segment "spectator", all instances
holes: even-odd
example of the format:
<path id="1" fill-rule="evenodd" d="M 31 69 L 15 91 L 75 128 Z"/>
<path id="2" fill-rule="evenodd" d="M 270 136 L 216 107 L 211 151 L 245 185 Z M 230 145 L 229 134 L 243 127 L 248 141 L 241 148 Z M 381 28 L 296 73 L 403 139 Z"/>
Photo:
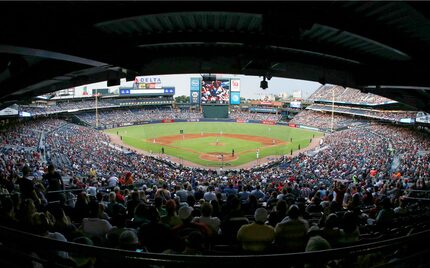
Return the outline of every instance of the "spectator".
<path id="1" fill-rule="evenodd" d="M 60 241 L 67 242 L 67 239 L 60 233 L 56 232 L 52 233 L 48 231 L 52 226 L 53 224 L 51 218 L 51 217 L 46 214 L 42 213 L 34 213 L 31 220 L 32 222 L 32 228 L 36 234 Z M 55 254 L 64 259 L 68 258 L 68 253 L 64 251 L 55 251 Z"/>
<path id="2" fill-rule="evenodd" d="M 44 180 L 47 187 L 48 192 L 53 191 L 55 191 L 55 193 L 48 193 L 48 199 L 50 202 L 54 201 L 58 201 L 61 203 L 59 204 L 64 204 L 65 200 L 65 196 L 63 192 L 57 192 L 64 190 L 64 184 L 61 176 L 57 171 L 56 173 L 55 168 L 53 164 L 48 165 L 48 172 L 43 176 L 43 180 Z"/>
<path id="3" fill-rule="evenodd" d="M 112 229 L 112 226 L 107 220 L 99 218 L 100 207 L 98 203 L 92 201 L 89 205 L 89 217 L 82 220 L 82 224 L 80 228 L 85 234 L 97 244 L 101 244 L 105 242 L 106 238 L 106 234 Z"/>
<path id="4" fill-rule="evenodd" d="M 262 199 L 266 196 L 265 195 L 261 190 L 260 187 L 261 189 L 260 185 L 258 185 L 255 187 L 257 188 L 251 191 L 251 195 L 255 196 L 257 199 L 258 200 Z"/>
<path id="5" fill-rule="evenodd" d="M 285 200 L 279 200 L 276 205 L 275 210 L 270 213 L 269 216 L 269 220 L 268 218 L 269 223 L 273 228 L 287 216 L 287 204 Z"/>
<path id="6" fill-rule="evenodd" d="M 120 236 L 119 237 L 119 244 L 118 248 L 120 249 L 133 251 L 137 251 L 141 250 L 138 238 L 136 232 L 132 230 L 127 230 L 123 232 L 122 232 Z"/>
<path id="7" fill-rule="evenodd" d="M 285 250 L 289 252 L 299 252 L 305 250 L 306 241 L 306 237 L 309 226 L 307 221 L 299 217 L 299 209 L 296 205 L 292 205 L 289 209 L 288 216 L 275 226 L 275 233 L 276 237 L 275 239 L 275 243 Z"/>
<path id="8" fill-rule="evenodd" d="M 273 227 L 265 224 L 268 214 L 267 210 L 264 208 L 258 208 L 255 212 L 254 216 L 255 222 L 241 226 L 237 234 L 237 240 L 242 243 L 242 248 L 244 251 L 257 252 L 261 252 L 267 250 L 275 238 L 275 232 Z"/>
<path id="9" fill-rule="evenodd" d="M 199 217 L 196 217 L 191 221 L 194 222 L 205 224 L 211 229 L 211 234 L 215 235 L 219 233 L 221 221 L 218 217 L 212 217 L 212 215 L 213 209 L 211 204 L 207 202 L 206 202 L 202 205 L 201 210 L 201 214 L 203 214 Z"/>
<path id="10" fill-rule="evenodd" d="M 145 212 L 148 222 L 141 225 L 138 233 L 140 244 L 148 250 L 146 251 L 160 253 L 166 250 L 171 247 L 173 237 L 171 233 L 170 228 L 163 224 L 160 220 L 160 215 L 155 207 L 148 207 Z"/>
<path id="11" fill-rule="evenodd" d="M 166 210 L 167 214 L 166 215 L 161 217 L 161 221 L 166 225 L 172 228 L 178 225 L 182 224 L 182 221 L 177 214 L 177 209 L 176 203 L 175 201 L 171 199 L 166 202 Z"/>
<path id="12" fill-rule="evenodd" d="M 207 191 L 204 195 L 203 197 L 205 201 L 209 202 L 213 200 L 214 200 L 218 199 L 216 198 L 216 194 L 215 194 L 213 186 L 209 186 L 207 189 Z"/>
<path id="13" fill-rule="evenodd" d="M 29 176 L 30 172 L 30 168 L 28 166 L 24 166 L 23 170 L 22 171 L 23 175 L 19 180 L 19 184 L 22 197 L 20 198 L 25 199 L 32 199 L 34 203 L 39 207 L 42 203 L 36 192 L 35 187 L 33 182 L 33 178 Z"/>

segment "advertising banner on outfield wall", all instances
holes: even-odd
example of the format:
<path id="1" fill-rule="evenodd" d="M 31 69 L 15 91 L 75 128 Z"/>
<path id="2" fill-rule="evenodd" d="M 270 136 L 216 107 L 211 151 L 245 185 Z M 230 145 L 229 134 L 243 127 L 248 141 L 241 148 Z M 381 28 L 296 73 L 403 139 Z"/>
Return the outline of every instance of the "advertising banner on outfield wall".
<path id="1" fill-rule="evenodd" d="M 297 128 L 297 125 L 292 123 L 289 123 L 288 126 L 290 127 Z"/>
<path id="2" fill-rule="evenodd" d="M 162 123 L 173 123 L 176 122 L 172 119 L 164 119 L 163 118 Z"/>
<path id="3" fill-rule="evenodd" d="M 190 103 L 193 104 L 200 104 L 200 92 L 201 82 L 199 78 L 191 78 L 190 81 Z"/>
<path id="4" fill-rule="evenodd" d="M 239 123 L 247 123 L 248 121 L 249 120 L 241 119 L 236 119 L 236 122 Z"/>
<path id="5" fill-rule="evenodd" d="M 264 124 L 270 125 L 274 125 L 277 123 L 275 121 L 267 120 L 262 120 L 261 123 Z"/>
<path id="6" fill-rule="evenodd" d="M 255 112 L 270 113 L 276 113 L 277 111 L 277 109 L 273 108 L 264 108 L 253 107 L 249 108 L 250 113 L 251 112 Z"/>

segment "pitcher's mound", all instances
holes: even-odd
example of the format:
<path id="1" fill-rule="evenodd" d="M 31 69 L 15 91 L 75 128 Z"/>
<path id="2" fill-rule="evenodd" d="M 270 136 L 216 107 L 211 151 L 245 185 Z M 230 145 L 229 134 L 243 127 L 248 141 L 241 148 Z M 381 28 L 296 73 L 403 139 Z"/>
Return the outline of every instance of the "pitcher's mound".
<path id="1" fill-rule="evenodd" d="M 200 154 L 200 159 L 206 160 L 209 161 L 214 161 L 223 162 L 221 161 L 227 162 L 235 160 L 239 159 L 237 158 L 239 157 L 235 155 L 234 157 L 230 154 L 225 154 L 225 152 L 223 157 L 221 157 L 221 155 L 222 153 L 217 152 L 213 152 L 211 153 L 204 153 Z"/>

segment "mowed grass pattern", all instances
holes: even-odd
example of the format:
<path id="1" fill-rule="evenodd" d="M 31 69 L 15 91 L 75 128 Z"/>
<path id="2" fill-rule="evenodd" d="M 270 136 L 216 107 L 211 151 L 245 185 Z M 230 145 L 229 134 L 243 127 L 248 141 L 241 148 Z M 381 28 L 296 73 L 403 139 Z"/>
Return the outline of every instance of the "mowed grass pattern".
<path id="1" fill-rule="evenodd" d="M 153 153 L 160 153 L 163 146 L 166 154 L 170 155 L 205 166 L 220 166 L 221 162 L 210 161 L 204 160 L 199 157 L 200 153 L 221 152 L 230 153 L 234 147 L 235 154 L 239 154 L 239 159 L 223 164 L 229 166 L 237 166 L 251 161 L 256 160 L 256 149 L 260 148 L 259 158 L 262 158 L 266 156 L 290 154 L 291 150 L 296 151 L 300 145 L 302 149 L 309 145 L 311 138 L 323 136 L 322 133 L 313 131 L 276 125 L 252 124 L 220 122 L 192 122 L 188 123 L 176 123 L 154 124 L 125 127 L 107 130 L 106 132 L 124 137 L 123 142 L 133 147 Z M 185 134 L 220 133 L 219 142 L 225 144 L 222 146 L 209 145 L 216 142 L 216 137 L 206 137 L 187 140 L 178 140 L 169 145 L 162 145 L 152 142 L 153 140 L 163 136 L 179 135 L 182 129 Z M 265 137 L 284 141 L 288 143 L 279 145 L 262 148 L 259 142 L 223 137 L 221 133 L 226 134 L 241 134 Z M 249 152 L 241 153 L 249 150 Z"/>

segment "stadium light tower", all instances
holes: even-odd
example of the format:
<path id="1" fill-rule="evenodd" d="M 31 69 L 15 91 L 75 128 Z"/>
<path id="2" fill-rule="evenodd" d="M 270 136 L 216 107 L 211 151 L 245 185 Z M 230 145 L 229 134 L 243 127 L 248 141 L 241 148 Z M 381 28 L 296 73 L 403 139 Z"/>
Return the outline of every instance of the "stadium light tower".
<path id="1" fill-rule="evenodd" d="M 335 87 L 336 86 L 332 87 L 332 107 L 331 122 L 331 132 L 333 132 L 334 124 L 334 107 L 335 95 L 334 91 Z"/>
<path id="2" fill-rule="evenodd" d="M 95 125 L 96 123 L 96 128 L 98 128 L 99 124 L 98 106 L 98 90 L 96 87 L 95 102 L 95 106 L 96 116 L 96 120 Z"/>

